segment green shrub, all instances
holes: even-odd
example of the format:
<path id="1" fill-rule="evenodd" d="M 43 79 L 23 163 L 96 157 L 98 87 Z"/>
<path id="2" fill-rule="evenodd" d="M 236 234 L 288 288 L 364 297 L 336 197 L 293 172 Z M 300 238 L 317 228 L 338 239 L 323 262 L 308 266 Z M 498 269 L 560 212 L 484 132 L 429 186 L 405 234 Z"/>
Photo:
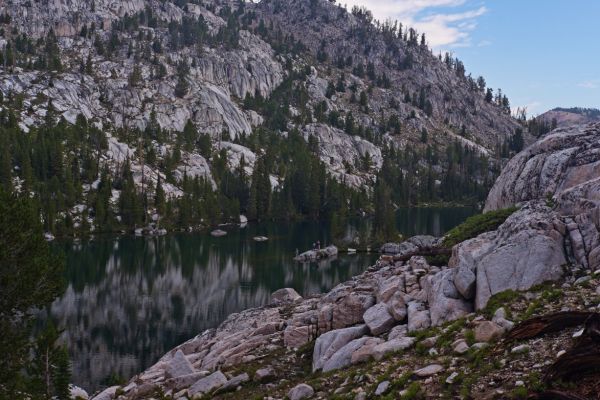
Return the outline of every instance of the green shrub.
<path id="1" fill-rule="evenodd" d="M 485 213 L 476 215 L 468 218 L 465 222 L 449 231 L 443 241 L 443 246 L 449 248 L 464 241 L 475 237 L 483 233 L 497 229 L 505 220 L 517 210 L 516 206 L 515 207 L 492 211 Z"/>

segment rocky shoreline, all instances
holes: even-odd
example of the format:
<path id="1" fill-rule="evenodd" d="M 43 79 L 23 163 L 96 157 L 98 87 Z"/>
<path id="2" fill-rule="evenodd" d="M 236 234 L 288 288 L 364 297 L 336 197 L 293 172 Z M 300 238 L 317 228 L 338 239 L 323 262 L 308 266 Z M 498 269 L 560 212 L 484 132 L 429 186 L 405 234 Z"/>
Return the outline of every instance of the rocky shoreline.
<path id="1" fill-rule="evenodd" d="M 458 340 L 446 345 L 451 351 L 460 354 L 479 350 L 501 337 L 514 326 L 503 307 L 492 310 L 494 296 L 533 289 L 549 282 L 563 282 L 566 287 L 595 283 L 600 272 L 600 124 L 559 130 L 528 148 L 509 163 L 494 186 L 486 203 L 487 211 L 515 205 L 520 208 L 496 229 L 455 245 L 447 266 L 432 266 L 419 254 L 439 245 L 439 238 L 417 236 L 401 244 L 388 244 L 382 249 L 385 254 L 367 271 L 336 287 L 328 293 L 302 298 L 291 289 L 283 289 L 273 294 L 271 305 L 231 315 L 218 329 L 208 330 L 170 351 L 153 366 L 135 377 L 125 387 L 112 387 L 95 396 L 95 400 L 152 398 L 159 392 L 177 399 L 216 395 L 231 390 L 242 390 L 245 386 L 268 385 L 281 377 L 276 360 L 287 352 L 304 350 L 303 357 L 310 358 L 310 373 L 336 371 L 373 360 L 380 360 L 416 346 L 433 348 L 435 344 L 419 340 L 420 333 L 458 321 L 473 328 L 474 340 Z M 447 367 L 433 363 L 412 374 L 424 379 L 440 374 Z M 312 388 L 296 387 L 287 396 L 298 399 L 312 396 Z M 272 360 L 273 364 L 256 369 L 252 365 L 264 365 L 264 360 Z M 245 365 L 253 373 L 241 372 Z M 384 393 L 387 389 L 382 387 L 375 390 Z M 407 254 L 415 254 L 405 261 Z"/>

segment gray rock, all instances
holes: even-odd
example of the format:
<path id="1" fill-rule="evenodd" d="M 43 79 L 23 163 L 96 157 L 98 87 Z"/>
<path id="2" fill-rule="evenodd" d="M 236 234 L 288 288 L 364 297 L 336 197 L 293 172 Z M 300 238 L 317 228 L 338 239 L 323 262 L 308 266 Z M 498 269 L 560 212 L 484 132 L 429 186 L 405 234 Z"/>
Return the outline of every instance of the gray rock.
<path id="1" fill-rule="evenodd" d="M 271 380 L 275 377 L 275 373 L 273 369 L 270 367 L 267 367 L 256 370 L 254 377 L 254 381 L 261 382 L 263 382 Z"/>
<path id="2" fill-rule="evenodd" d="M 388 391 L 390 384 L 390 382 L 386 380 L 378 384 L 377 389 L 376 387 L 375 394 L 376 396 L 380 396 L 384 394 Z"/>
<path id="3" fill-rule="evenodd" d="M 406 302 L 405 304 L 404 295 L 398 291 L 391 296 L 391 297 L 387 303 L 389 312 L 397 322 L 401 322 L 405 320 L 407 315 Z"/>
<path id="4" fill-rule="evenodd" d="M 288 398 L 291 400 L 300 400 L 309 398 L 313 396 L 314 394 L 314 389 L 310 386 L 306 384 L 303 383 L 298 385 L 291 389 L 288 393 Z"/>
<path id="5" fill-rule="evenodd" d="M 379 335 L 388 331 L 395 325 L 396 319 L 390 314 L 388 310 L 388 306 L 384 303 L 378 303 L 366 311 L 363 316 L 363 319 L 373 335 Z"/>
<path id="6" fill-rule="evenodd" d="M 351 365 L 353 353 L 363 347 L 367 341 L 372 338 L 366 337 L 362 337 L 351 341 L 345 345 L 337 351 L 323 364 L 322 371 L 327 372 L 345 367 Z"/>
<path id="7" fill-rule="evenodd" d="M 291 348 L 298 348 L 311 341 L 312 336 L 312 330 L 310 326 L 298 326 L 290 325 L 285 328 L 284 334 L 284 346 Z"/>
<path id="8" fill-rule="evenodd" d="M 399 338 L 406 337 L 408 332 L 408 328 L 407 325 L 399 325 L 392 328 L 388 335 L 388 340 L 398 339 Z"/>
<path id="9" fill-rule="evenodd" d="M 444 371 L 444 367 L 438 364 L 432 364 L 423 368 L 416 370 L 413 372 L 417 377 L 421 378 L 425 378 L 430 376 L 435 375 L 443 371 Z"/>
<path id="10" fill-rule="evenodd" d="M 165 376 L 168 378 L 178 378 L 182 376 L 187 375 L 194 374 L 195 370 L 192 365 L 185 356 L 181 350 L 177 350 L 174 355 L 172 359 L 168 365 L 165 371 Z"/>
<path id="11" fill-rule="evenodd" d="M 526 344 L 522 344 L 512 348 L 511 351 L 511 353 L 516 354 L 520 354 L 528 352 L 530 350 L 530 346 Z"/>
<path id="12" fill-rule="evenodd" d="M 387 303 L 394 294 L 398 292 L 398 290 L 403 290 L 404 286 L 404 280 L 402 275 L 394 275 L 382 281 L 378 284 L 377 297 L 377 302 L 383 302 Z"/>
<path id="13" fill-rule="evenodd" d="M 429 328 L 431 325 L 430 312 L 426 308 L 423 303 L 417 302 L 410 302 L 408 305 L 408 332 L 412 332 Z"/>
<path id="14" fill-rule="evenodd" d="M 587 275 L 589 276 L 584 276 L 579 278 L 575 281 L 575 285 L 580 285 L 589 282 L 591 280 L 591 276 Z"/>
<path id="15" fill-rule="evenodd" d="M 402 350 L 406 350 L 414 345 L 416 339 L 412 337 L 405 337 L 401 338 L 395 339 L 379 344 L 373 348 L 373 359 L 380 360 L 388 354 L 397 352 Z"/>
<path id="16" fill-rule="evenodd" d="M 510 331 L 514 327 L 515 323 L 506 319 L 506 313 L 504 309 L 505 308 L 499 308 L 495 313 L 492 319 L 492 321 L 501 327 L 506 331 Z"/>
<path id="17" fill-rule="evenodd" d="M 459 375 L 459 373 L 455 371 L 454 371 L 447 377 L 445 381 L 446 383 L 451 385 L 454 384 L 454 383 L 456 379 Z"/>
<path id="18" fill-rule="evenodd" d="M 210 374 L 205 371 L 201 371 L 186 375 L 183 375 L 176 378 L 167 379 L 165 382 L 165 387 L 169 388 L 176 392 L 189 387 L 200 379 Z"/>
<path id="19" fill-rule="evenodd" d="M 219 393 L 223 393 L 236 390 L 239 387 L 250 380 L 250 376 L 246 373 L 242 373 L 242 374 L 236 376 L 227 381 L 227 382 L 216 391 L 217 395 Z"/>
<path id="20" fill-rule="evenodd" d="M 437 342 L 439 338 L 438 336 L 433 336 L 423 339 L 420 343 L 421 345 L 426 348 L 430 348 L 434 347 Z"/>
<path id="21" fill-rule="evenodd" d="M 454 277 L 454 283 L 458 291 L 465 299 L 469 300 L 473 298 L 475 294 L 476 275 L 468 267 L 462 266 L 457 268 Z"/>
<path id="22" fill-rule="evenodd" d="M 445 269 L 432 276 L 430 275 L 421 280 L 421 284 L 426 292 L 430 311 L 430 317 L 432 326 L 437 326 L 449 321 L 455 320 L 464 316 L 472 312 L 473 308 L 472 303 L 463 299 L 454 284 L 454 279 L 457 269 Z"/>
<path id="23" fill-rule="evenodd" d="M 188 395 L 192 397 L 199 394 L 203 395 L 211 392 L 219 388 L 227 383 L 227 379 L 224 374 L 220 371 L 216 371 L 208 376 L 202 378 L 192 385 L 188 390 Z"/>
<path id="24" fill-rule="evenodd" d="M 271 303 L 286 303 L 293 302 L 303 299 L 293 288 L 282 288 L 272 293 L 271 298 Z"/>
<path id="25" fill-rule="evenodd" d="M 322 249 L 312 250 L 307 251 L 298 255 L 293 259 L 299 262 L 310 262 L 337 256 L 338 250 L 336 246 L 332 245 Z"/>
<path id="26" fill-rule="evenodd" d="M 340 329 L 328 332 L 318 337 L 315 343 L 313 354 L 313 363 L 312 367 L 313 371 L 323 368 L 326 362 L 340 349 L 353 340 L 361 337 L 369 332 L 366 324 L 354 327 Z"/>
<path id="27" fill-rule="evenodd" d="M 401 256 L 405 256 L 409 254 L 414 253 L 421 250 L 429 249 L 438 245 L 439 239 L 435 237 L 426 235 L 418 235 L 410 238 L 404 242 L 400 243 L 387 243 L 382 246 L 380 250 L 381 253 Z"/>
<path id="28" fill-rule="evenodd" d="M 495 323 L 490 321 L 482 321 L 475 326 L 474 332 L 476 341 L 481 342 L 489 342 L 496 339 L 500 337 L 504 334 L 505 330 L 501 327 Z"/>
<path id="29" fill-rule="evenodd" d="M 563 276 L 563 265 L 567 263 L 564 252 L 563 237 L 549 221 L 557 218 L 556 213 L 542 204 L 529 203 L 511 216 L 495 231 L 483 234 L 476 238 L 464 242 L 454 247 L 452 257 L 449 264 L 459 269 L 463 268 L 477 271 L 475 305 L 477 309 L 483 308 L 492 295 L 511 289 L 523 291 L 547 281 L 556 281 Z"/>
<path id="30" fill-rule="evenodd" d="M 351 357 L 351 364 L 355 364 L 369 361 L 373 356 L 375 347 L 386 341 L 380 338 L 370 338 L 364 342 L 363 346 L 358 349 L 354 351 Z"/>
<path id="31" fill-rule="evenodd" d="M 469 347 L 467 343 L 464 339 L 459 339 L 452 344 L 453 346 L 453 351 L 458 354 L 462 354 L 466 353 L 469 349 Z"/>
<path id="32" fill-rule="evenodd" d="M 326 332 L 330 330 L 339 329 L 364 323 L 363 316 L 365 311 L 375 304 L 374 290 L 371 286 L 367 291 L 364 287 L 358 290 L 352 286 L 345 284 L 341 284 L 336 287 L 321 299 L 318 314 L 318 326 L 319 332 Z"/>
<path id="33" fill-rule="evenodd" d="M 490 192 L 486 201 L 485 211 L 504 208 L 530 200 L 544 200 L 549 196 L 553 197 L 558 204 L 559 208 L 566 208 L 569 214 L 577 214 L 579 201 L 571 201 L 571 195 L 576 194 L 580 195 L 579 200 L 590 199 L 597 199 L 598 194 L 585 189 L 594 187 L 593 179 L 597 177 L 597 170 L 600 159 L 599 146 L 597 139 L 600 134 L 600 125 L 576 126 L 557 130 L 531 145 L 512 159 L 503 170 Z"/>
<path id="34" fill-rule="evenodd" d="M 119 387 L 120 386 L 113 386 L 104 390 L 92 398 L 92 400 L 112 400 L 115 395 L 116 392 Z"/>

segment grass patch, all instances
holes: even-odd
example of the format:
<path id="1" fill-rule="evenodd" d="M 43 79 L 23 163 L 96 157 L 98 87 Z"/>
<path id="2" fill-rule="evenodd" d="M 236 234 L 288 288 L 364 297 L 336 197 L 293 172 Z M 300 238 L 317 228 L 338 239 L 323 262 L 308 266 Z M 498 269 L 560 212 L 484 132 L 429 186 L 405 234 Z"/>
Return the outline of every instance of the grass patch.
<path id="1" fill-rule="evenodd" d="M 519 209 L 515 207 L 492 211 L 470 217 L 464 222 L 448 232 L 443 241 L 443 246 L 449 248 L 464 241 L 475 237 L 483 233 L 495 230 L 511 215 Z"/>
<path id="2" fill-rule="evenodd" d="M 513 302 L 520 297 L 520 293 L 516 291 L 512 290 L 507 290 L 502 292 L 498 293 L 490 298 L 486 306 L 482 311 L 486 318 L 491 319 L 498 308 L 504 307 L 509 320 L 511 317 L 511 311 L 509 305 Z"/>

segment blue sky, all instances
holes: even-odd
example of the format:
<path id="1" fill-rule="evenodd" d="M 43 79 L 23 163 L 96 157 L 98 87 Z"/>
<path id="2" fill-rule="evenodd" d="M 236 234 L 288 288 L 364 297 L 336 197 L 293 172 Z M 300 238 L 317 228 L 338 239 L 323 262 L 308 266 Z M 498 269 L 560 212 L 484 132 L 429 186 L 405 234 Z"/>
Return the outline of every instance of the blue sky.
<path id="1" fill-rule="evenodd" d="M 438 51 L 450 51 L 464 61 L 467 70 L 475 76 L 483 75 L 490 87 L 502 89 L 509 97 L 512 107 L 526 106 L 531 116 L 558 106 L 563 107 L 579 106 L 600 108 L 600 0 L 337 0 L 341 4 L 365 6 L 373 11 L 375 18 L 382 20 L 387 18 L 396 19 L 409 24 L 426 33 L 431 46 Z"/>

